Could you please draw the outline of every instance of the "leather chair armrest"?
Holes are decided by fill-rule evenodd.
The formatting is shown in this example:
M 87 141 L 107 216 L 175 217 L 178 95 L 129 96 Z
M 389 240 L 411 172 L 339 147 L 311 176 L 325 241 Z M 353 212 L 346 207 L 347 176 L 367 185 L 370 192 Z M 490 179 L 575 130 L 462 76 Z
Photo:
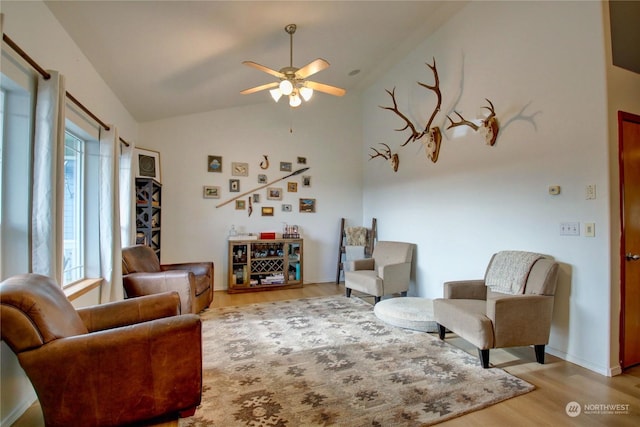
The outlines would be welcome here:
M 55 340 L 33 351 L 20 354 L 21 363 L 38 392 L 38 396 L 46 418 L 54 425 L 127 425 L 137 420 L 142 420 L 192 409 L 200 403 L 202 386 L 202 360 L 201 321 L 197 315 L 190 314 L 169 317 L 125 327 Z M 78 396 L 82 397 L 82 408 L 78 406 Z
M 471 299 L 484 300 L 486 299 L 487 291 L 484 280 L 463 280 L 461 281 L 453 281 L 445 282 L 443 286 L 443 297 L 446 299 Z
M 360 259 L 351 261 L 351 266 L 353 271 L 360 270 L 374 270 L 375 266 L 375 260 L 372 258 L 367 258 L 363 259 Z
M 491 297 L 487 299 L 486 315 L 493 323 L 496 347 L 505 347 L 538 344 L 548 344 L 553 308 L 553 296 L 537 295 L 513 295 L 493 293 Z
M 160 266 L 162 271 L 181 270 L 192 271 L 194 275 L 199 276 L 207 275 L 212 276 L 213 266 L 213 262 L 192 262 L 190 263 L 186 263 L 164 264 Z
M 88 307 L 78 309 L 77 312 L 85 324 L 89 332 L 99 331 L 143 322 L 176 315 L 180 314 L 180 299 L 177 292 L 168 292 L 166 293 L 156 294 Z
M 181 313 L 185 314 L 192 312 L 193 301 L 195 300 L 195 276 L 192 272 L 184 270 L 167 271 L 150 273 L 143 272 L 139 273 L 134 273 L 123 276 L 123 284 L 128 297 L 138 297 L 140 296 L 174 291 L 178 292 L 181 304 Z

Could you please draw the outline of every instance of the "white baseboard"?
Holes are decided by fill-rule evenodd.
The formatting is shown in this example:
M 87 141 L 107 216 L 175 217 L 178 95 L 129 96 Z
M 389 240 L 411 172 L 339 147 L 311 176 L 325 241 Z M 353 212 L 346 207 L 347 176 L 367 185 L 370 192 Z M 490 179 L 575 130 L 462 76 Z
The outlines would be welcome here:
M 580 366 L 584 368 L 597 373 L 601 375 L 611 377 L 622 373 L 621 366 L 606 367 L 595 365 L 581 358 L 570 355 L 565 352 L 560 351 L 551 347 L 547 345 L 545 348 L 546 352 L 552 355 L 560 358 L 564 360 Z
M 21 404 L 13 408 L 13 409 L 4 419 L 0 420 L 0 426 L 10 426 L 14 424 L 37 400 L 37 397 L 35 393 L 30 393 Z

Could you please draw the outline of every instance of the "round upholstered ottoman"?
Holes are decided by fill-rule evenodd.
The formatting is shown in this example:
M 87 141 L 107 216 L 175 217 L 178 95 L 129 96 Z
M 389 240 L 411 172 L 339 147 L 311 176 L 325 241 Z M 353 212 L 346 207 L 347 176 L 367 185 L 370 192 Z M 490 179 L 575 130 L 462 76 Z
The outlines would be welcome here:
M 381 320 L 391 325 L 408 329 L 426 332 L 437 332 L 437 325 L 433 318 L 433 301 L 427 298 L 411 297 L 398 297 L 379 301 L 374 307 L 374 314 Z

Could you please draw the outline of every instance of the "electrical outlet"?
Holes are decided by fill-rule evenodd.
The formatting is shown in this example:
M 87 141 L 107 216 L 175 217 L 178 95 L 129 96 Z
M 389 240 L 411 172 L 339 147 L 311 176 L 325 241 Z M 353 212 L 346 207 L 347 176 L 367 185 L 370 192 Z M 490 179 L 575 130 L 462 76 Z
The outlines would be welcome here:
M 592 200 L 596 199 L 596 185 L 594 184 L 589 184 L 591 185 L 587 185 L 585 189 L 585 198 L 588 200 Z
M 580 234 L 580 223 L 578 222 L 564 222 L 560 223 L 560 235 L 567 236 L 579 236 Z

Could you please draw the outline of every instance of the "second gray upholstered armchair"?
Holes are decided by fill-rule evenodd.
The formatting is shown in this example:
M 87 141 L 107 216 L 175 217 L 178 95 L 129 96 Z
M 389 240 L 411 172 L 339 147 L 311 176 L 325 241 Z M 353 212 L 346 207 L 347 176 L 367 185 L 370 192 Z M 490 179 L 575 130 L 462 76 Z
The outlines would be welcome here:
M 378 241 L 370 258 L 351 261 L 350 269 L 345 270 L 345 280 L 346 296 L 350 297 L 352 289 L 374 296 L 375 303 L 379 302 L 382 296 L 399 293 L 405 297 L 409 288 L 414 245 L 410 243 L 390 241 Z
M 489 349 L 533 345 L 535 350 L 536 360 L 540 363 L 544 363 L 545 346 L 549 341 L 554 299 L 558 274 L 558 263 L 543 254 L 520 251 L 502 251 L 493 255 L 487 268 L 484 279 L 447 282 L 444 285 L 444 298 L 433 300 L 434 318 L 438 325 L 440 340 L 445 338 L 445 329 L 449 330 L 477 347 L 481 363 L 484 368 L 489 367 Z

